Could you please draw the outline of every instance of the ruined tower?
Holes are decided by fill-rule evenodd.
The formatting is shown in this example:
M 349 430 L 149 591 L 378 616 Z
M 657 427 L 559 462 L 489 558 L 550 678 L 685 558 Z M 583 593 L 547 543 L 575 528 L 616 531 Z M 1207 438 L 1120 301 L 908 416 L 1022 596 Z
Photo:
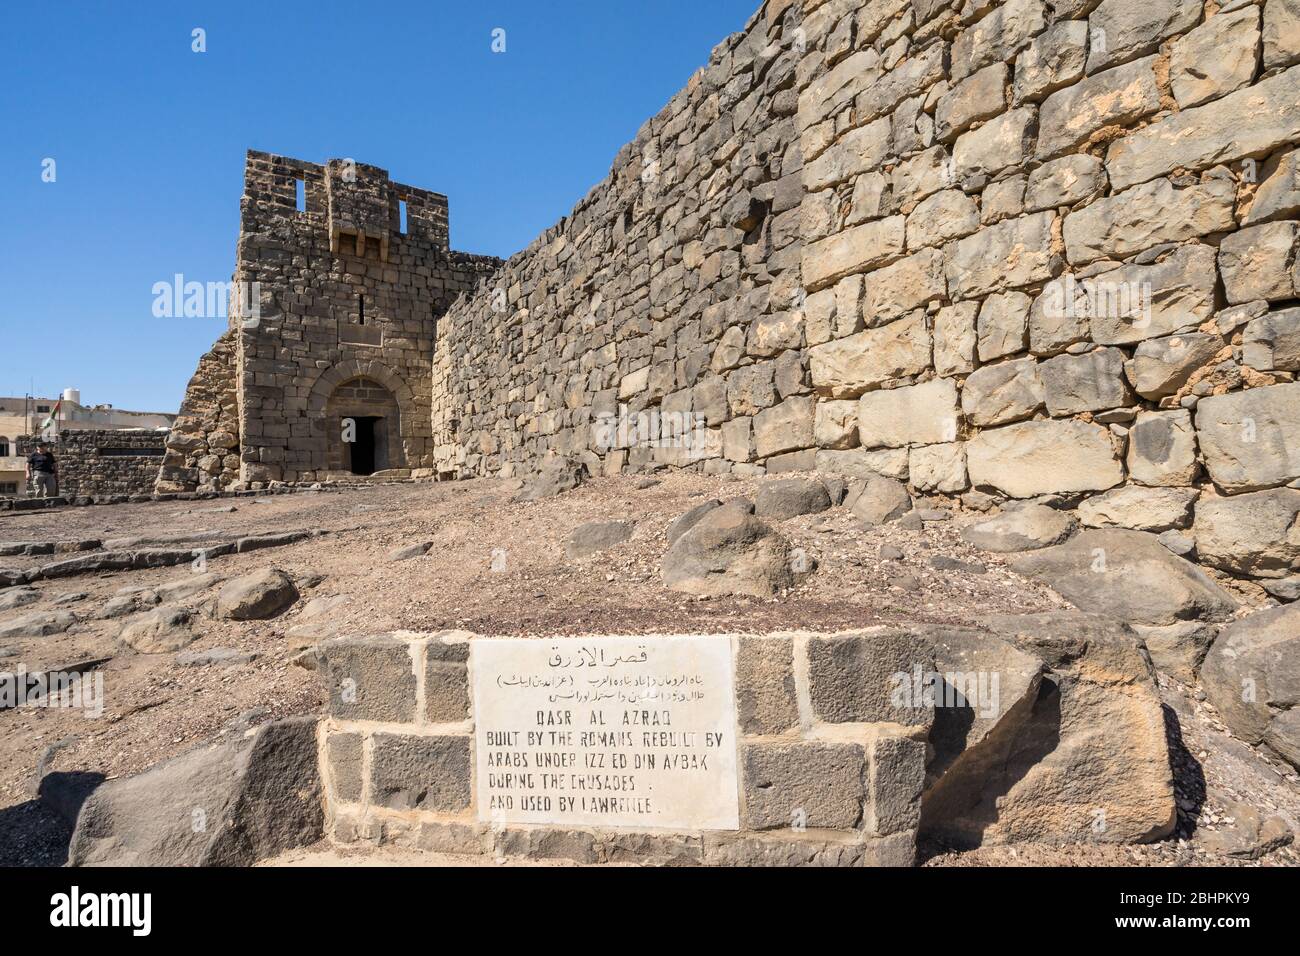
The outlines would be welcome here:
M 332 475 L 431 467 L 430 378 L 438 321 L 454 300 L 499 266 L 499 259 L 450 251 L 447 196 L 393 182 L 385 170 L 344 159 L 320 165 L 250 150 L 247 157 L 229 329 L 203 358 L 188 388 L 158 481 L 159 491 L 215 490 L 240 482 L 313 481 Z

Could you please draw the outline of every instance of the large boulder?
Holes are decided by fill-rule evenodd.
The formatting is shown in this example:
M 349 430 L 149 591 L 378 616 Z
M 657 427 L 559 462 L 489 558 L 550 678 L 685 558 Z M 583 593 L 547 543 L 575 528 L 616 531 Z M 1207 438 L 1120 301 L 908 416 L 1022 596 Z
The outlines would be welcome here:
M 1263 578 L 1284 578 L 1300 570 L 1300 489 L 1281 488 L 1242 495 L 1216 498 L 1203 497 L 1197 505 L 1192 532 L 1201 561 L 1235 574 Z
M 921 833 L 957 847 L 1028 842 L 1061 843 L 1131 843 L 1158 840 L 1172 832 L 1177 817 L 1163 714 L 1150 663 L 1139 640 L 1120 622 L 1076 612 L 1052 612 L 1046 614 L 992 618 L 985 624 L 997 636 L 935 635 L 939 671 L 997 675 L 1004 690 L 995 713 L 982 722 L 974 707 L 943 718 L 954 725 L 969 724 L 968 745 L 955 756 L 942 757 L 951 747 L 951 735 L 941 736 L 922 808 Z
M 1084 525 L 1090 527 L 1116 527 L 1157 532 L 1187 527 L 1191 520 L 1191 508 L 1199 493 L 1194 488 L 1148 487 L 1127 484 L 1083 501 L 1078 508 L 1078 517 Z
M 665 585 L 671 589 L 697 595 L 717 596 L 738 594 L 769 598 L 797 581 L 790 547 L 786 539 L 761 520 L 735 507 L 721 507 L 710 510 L 673 544 L 663 558 L 661 572 Z
M 1300 604 L 1291 604 L 1258 612 L 1234 622 L 1222 630 L 1202 665 L 1200 675 L 1206 693 L 1234 734 L 1252 744 L 1262 744 L 1300 769 Z
M 815 479 L 790 478 L 763 482 L 756 495 L 754 513 L 760 517 L 780 521 L 801 515 L 821 512 L 829 509 L 832 504 L 830 496 L 824 483 Z
M 895 521 L 913 510 L 913 502 L 905 484 L 898 481 L 880 476 L 873 476 L 860 486 L 855 486 L 850 493 L 850 497 L 846 502 L 854 515 L 866 526 L 875 526 Z
M 321 839 L 323 822 L 322 794 L 317 759 L 316 717 L 298 717 L 264 725 L 250 735 L 240 735 L 200 747 L 163 762 L 139 774 L 102 783 L 81 806 L 67 859 L 72 866 L 242 866 Z
M 588 522 L 573 530 L 564 541 L 564 548 L 566 556 L 571 559 L 583 558 L 611 548 L 630 539 L 636 527 L 635 522 L 625 521 Z
M 0 639 L 9 639 L 43 637 L 63 633 L 76 624 L 78 619 L 70 611 L 45 611 L 27 614 L 0 624 Z
M 520 502 L 528 502 L 558 495 L 576 488 L 586 479 L 588 473 L 585 463 L 575 460 L 557 456 L 547 460 L 538 472 L 514 499 Z
M 976 547 L 989 552 L 1004 553 L 1035 550 L 1058 544 L 1066 540 L 1076 529 L 1077 523 L 1071 515 L 1060 510 L 1037 504 L 1026 504 L 1018 508 L 1006 511 L 992 518 L 964 528 L 962 538 Z
M 1171 553 L 1153 534 L 1127 530 L 1109 529 L 1083 531 L 1067 543 L 1012 559 L 1012 570 L 1047 584 L 1078 608 L 1137 624 L 1164 625 L 1192 619 L 1223 621 L 1229 619 L 1237 607 L 1235 599 L 1197 566 Z
M 127 621 L 119 633 L 119 641 L 140 653 L 153 654 L 176 652 L 194 642 L 198 636 L 191 629 L 192 612 L 184 608 L 173 606 L 161 606 L 134 617 Z
M 276 616 L 298 600 L 299 594 L 291 578 L 280 569 L 266 568 L 237 578 L 227 583 L 217 595 L 215 608 L 218 616 L 233 620 L 261 620 Z

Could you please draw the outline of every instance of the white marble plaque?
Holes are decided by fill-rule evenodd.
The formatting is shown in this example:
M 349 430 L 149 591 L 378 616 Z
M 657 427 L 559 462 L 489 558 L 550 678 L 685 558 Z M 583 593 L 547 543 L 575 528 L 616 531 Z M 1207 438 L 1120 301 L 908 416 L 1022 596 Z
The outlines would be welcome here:
M 470 642 L 476 761 L 476 793 L 479 819 L 492 823 L 596 826 L 644 829 L 734 830 L 739 828 L 736 731 L 732 642 L 730 637 L 673 636 L 536 639 L 475 639 Z

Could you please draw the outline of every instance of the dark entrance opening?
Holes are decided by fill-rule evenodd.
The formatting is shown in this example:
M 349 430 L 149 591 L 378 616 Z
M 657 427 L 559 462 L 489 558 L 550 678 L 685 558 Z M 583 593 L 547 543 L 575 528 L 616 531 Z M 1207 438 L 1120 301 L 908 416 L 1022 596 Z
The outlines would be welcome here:
M 355 417 L 355 440 L 350 446 L 350 470 L 354 475 L 369 476 L 377 470 L 376 461 L 376 427 L 383 419 L 376 417 Z

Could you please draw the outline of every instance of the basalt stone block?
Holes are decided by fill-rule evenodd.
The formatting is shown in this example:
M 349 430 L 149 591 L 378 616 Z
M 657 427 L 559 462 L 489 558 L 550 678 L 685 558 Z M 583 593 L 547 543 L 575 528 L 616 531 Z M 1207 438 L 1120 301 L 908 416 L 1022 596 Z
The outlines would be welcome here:
M 327 755 L 329 771 L 334 794 L 344 802 L 357 803 L 361 801 L 363 792 L 363 770 L 362 757 L 363 739 L 360 734 L 335 733 L 328 736 Z
M 332 717 L 343 720 L 367 720 L 406 723 L 416 720 L 416 681 L 409 644 L 389 636 L 346 637 L 324 642 L 319 648 L 322 676 L 328 683 L 330 698 L 329 709 Z
M 868 805 L 865 820 L 866 829 L 879 837 L 916 830 L 920 820 L 922 794 L 925 786 L 927 746 L 924 742 L 905 737 L 886 736 L 877 738 L 869 747 Z
M 446 643 L 434 638 L 426 647 L 424 687 L 424 719 L 430 723 L 452 723 L 466 720 L 469 716 L 470 703 L 467 664 L 469 644 L 465 642 L 459 643 Z
M 754 736 L 777 735 L 798 727 L 799 719 L 793 663 L 793 643 L 791 638 L 742 636 L 737 639 L 736 677 L 737 717 L 743 734 Z
M 745 803 L 744 827 L 757 830 L 787 828 L 854 829 L 860 821 L 866 790 L 866 763 L 864 750 L 859 744 L 801 742 L 745 745 L 742 756 Z
M 470 738 L 466 736 L 419 736 L 379 733 L 372 738 L 370 793 L 373 804 L 391 809 L 454 813 L 468 809 L 471 803 L 471 771 Z
M 926 640 L 904 630 L 881 628 L 866 631 L 810 638 L 807 644 L 810 699 L 815 717 L 830 723 L 863 722 L 886 722 L 910 727 L 931 725 L 933 719 L 933 703 L 913 694 L 911 676 L 918 665 L 926 672 L 933 670 L 933 651 Z

